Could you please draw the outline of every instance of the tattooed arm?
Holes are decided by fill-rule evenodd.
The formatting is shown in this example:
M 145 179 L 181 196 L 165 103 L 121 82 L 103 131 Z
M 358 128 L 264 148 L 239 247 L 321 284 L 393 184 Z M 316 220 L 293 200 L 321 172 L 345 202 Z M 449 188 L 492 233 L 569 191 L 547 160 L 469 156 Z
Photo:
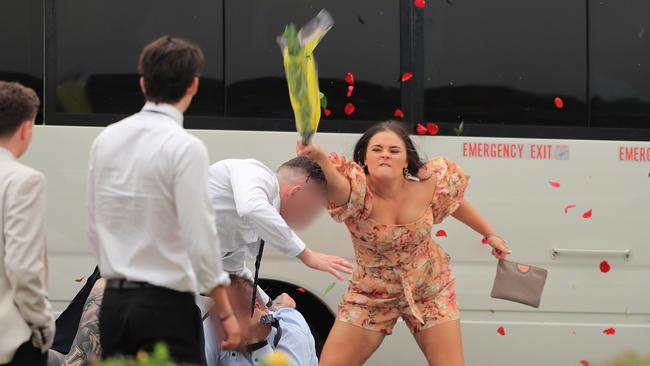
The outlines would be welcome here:
M 88 366 L 92 364 L 94 359 L 98 359 L 101 353 L 99 335 L 99 313 L 103 297 L 105 285 L 105 280 L 100 277 L 94 285 L 86 301 L 80 321 L 78 330 L 74 339 L 69 354 L 65 355 L 50 349 L 48 355 L 48 366 Z

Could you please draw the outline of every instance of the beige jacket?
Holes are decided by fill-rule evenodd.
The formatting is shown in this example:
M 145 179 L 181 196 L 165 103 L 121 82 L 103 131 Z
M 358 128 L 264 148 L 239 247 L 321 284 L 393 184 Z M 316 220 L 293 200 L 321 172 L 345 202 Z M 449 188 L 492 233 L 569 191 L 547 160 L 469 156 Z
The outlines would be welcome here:
M 47 298 L 47 260 L 44 221 L 46 198 L 46 182 L 43 174 L 19 163 L 5 150 L 0 146 L 0 364 L 9 363 L 20 345 L 31 339 L 34 345 L 44 351 L 51 346 L 54 330 L 54 320 L 50 304 Z

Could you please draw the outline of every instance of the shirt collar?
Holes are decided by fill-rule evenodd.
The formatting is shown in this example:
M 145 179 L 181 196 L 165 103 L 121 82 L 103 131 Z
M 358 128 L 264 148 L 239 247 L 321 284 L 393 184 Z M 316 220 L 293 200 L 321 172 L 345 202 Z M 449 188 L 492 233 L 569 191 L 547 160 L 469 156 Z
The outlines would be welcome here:
M 156 103 L 147 101 L 141 111 L 148 111 L 163 114 L 168 116 L 178 123 L 182 128 L 184 118 L 183 114 L 176 108 L 170 104 L 164 103 Z
M 16 160 L 15 156 L 8 150 L 5 148 L 0 146 L 0 156 L 3 157 L 4 157 L 10 160 Z

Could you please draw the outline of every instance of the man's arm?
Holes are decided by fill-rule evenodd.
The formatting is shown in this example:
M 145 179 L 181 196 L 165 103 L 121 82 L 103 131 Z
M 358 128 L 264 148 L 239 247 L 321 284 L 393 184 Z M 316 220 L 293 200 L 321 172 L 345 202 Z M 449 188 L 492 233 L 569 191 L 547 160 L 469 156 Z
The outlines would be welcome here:
M 45 177 L 40 173 L 36 172 L 28 175 L 24 179 L 14 181 L 8 190 L 5 217 L 5 264 L 6 272 L 13 294 L 13 300 L 22 317 L 29 325 L 32 330 L 32 343 L 44 352 L 51 346 L 54 332 L 54 322 L 50 304 L 47 298 L 47 270 L 46 245 L 44 221 L 46 202 L 45 192 L 46 188 Z
M 232 169 L 230 179 L 237 212 L 240 217 L 253 227 L 260 237 L 284 254 L 291 257 L 295 257 L 305 249 L 306 245 L 289 226 L 270 201 L 270 194 L 274 184 L 273 177 L 269 177 L 267 173 L 256 169 L 252 166 L 243 166 L 237 169 Z
M 64 355 L 56 351 L 50 350 L 48 354 L 48 366 L 75 365 L 89 365 L 99 358 L 101 353 L 99 334 L 99 314 L 103 298 L 105 286 L 105 280 L 100 278 L 94 285 L 85 303 L 84 308 L 76 335 L 68 354 Z

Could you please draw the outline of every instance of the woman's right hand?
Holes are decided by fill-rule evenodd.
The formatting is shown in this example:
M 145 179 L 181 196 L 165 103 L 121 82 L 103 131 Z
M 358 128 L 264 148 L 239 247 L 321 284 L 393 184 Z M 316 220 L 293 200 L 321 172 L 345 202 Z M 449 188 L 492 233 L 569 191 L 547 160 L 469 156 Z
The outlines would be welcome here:
M 323 161 L 327 160 L 327 155 L 323 149 L 318 145 L 316 143 L 312 142 L 308 145 L 303 144 L 302 140 L 297 140 L 296 150 L 297 156 L 304 156 L 309 158 L 313 160 L 318 163 L 322 163 Z

